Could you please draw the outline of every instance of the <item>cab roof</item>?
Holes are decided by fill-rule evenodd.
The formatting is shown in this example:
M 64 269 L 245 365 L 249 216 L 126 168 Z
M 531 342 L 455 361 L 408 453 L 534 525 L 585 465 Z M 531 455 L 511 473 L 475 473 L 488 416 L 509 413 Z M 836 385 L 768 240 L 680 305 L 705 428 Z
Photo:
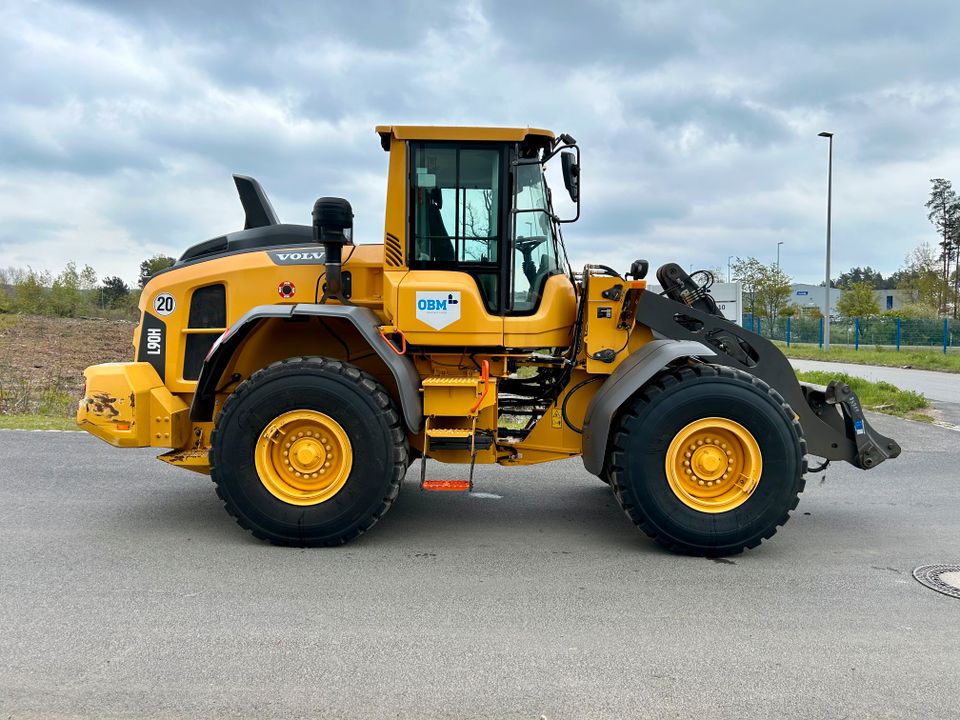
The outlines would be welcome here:
M 556 136 L 552 131 L 536 128 L 474 127 L 443 126 L 381 125 L 376 127 L 376 131 L 380 136 L 384 150 L 389 150 L 391 139 L 403 140 L 470 141 L 521 142 L 529 140 L 538 145 L 551 146 Z

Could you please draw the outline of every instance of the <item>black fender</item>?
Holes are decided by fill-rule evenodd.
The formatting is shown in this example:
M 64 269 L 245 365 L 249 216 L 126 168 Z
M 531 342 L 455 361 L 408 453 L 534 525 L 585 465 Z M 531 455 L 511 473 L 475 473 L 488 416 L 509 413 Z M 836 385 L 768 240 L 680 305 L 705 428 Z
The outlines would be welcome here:
M 595 475 L 601 475 L 605 459 L 609 434 L 614 417 L 625 402 L 659 372 L 676 360 L 694 357 L 716 356 L 716 352 L 700 342 L 665 339 L 657 339 L 646 344 L 626 358 L 604 382 L 589 403 L 585 416 L 583 427 L 582 460 L 587 471 Z
M 217 387 L 232 356 L 241 343 L 260 322 L 267 319 L 300 316 L 316 316 L 349 320 L 389 369 L 397 385 L 402 414 L 407 428 L 413 434 L 419 433 L 423 425 L 423 407 L 420 393 L 421 381 L 413 362 L 409 357 L 396 354 L 379 335 L 380 321 L 372 311 L 365 307 L 327 304 L 298 304 L 294 305 L 267 305 L 254 307 L 242 316 L 214 343 L 203 364 L 190 410 L 190 419 L 195 422 L 212 421 Z

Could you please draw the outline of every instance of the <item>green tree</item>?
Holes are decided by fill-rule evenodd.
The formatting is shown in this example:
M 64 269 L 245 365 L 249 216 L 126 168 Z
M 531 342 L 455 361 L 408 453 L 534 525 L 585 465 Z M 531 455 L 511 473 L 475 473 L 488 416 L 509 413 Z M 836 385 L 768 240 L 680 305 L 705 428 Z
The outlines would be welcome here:
M 732 265 L 733 279 L 741 283 L 744 307 L 754 316 L 768 317 L 775 322 L 787 305 L 790 294 L 790 278 L 775 264 L 765 265 L 753 257 L 742 259 L 738 257 Z
M 12 309 L 20 313 L 42 315 L 48 313 L 50 304 L 49 289 L 51 282 L 50 274 L 45 271 L 38 272 L 29 267 L 25 271 L 15 267 L 9 275 L 13 289 Z
M 921 243 L 906 256 L 903 268 L 892 275 L 897 281 L 896 288 L 907 293 L 908 300 L 906 304 L 929 307 L 935 314 L 940 312 L 945 283 L 939 273 L 939 264 L 935 250 L 927 243 Z
M 945 314 L 948 310 L 948 303 L 953 305 L 954 317 L 957 317 L 956 287 L 954 290 L 954 297 L 950 299 L 950 278 L 954 259 L 960 246 L 960 203 L 950 181 L 943 178 L 934 178 L 930 180 L 932 186 L 929 201 L 924 205 L 928 210 L 928 218 L 940 234 L 940 276 L 942 280 L 938 296 L 940 312 Z
M 788 303 L 791 292 L 790 283 L 790 277 L 774 264 L 767 266 L 763 266 L 763 270 L 757 290 L 757 300 L 763 315 L 775 322 Z
M 10 312 L 13 306 L 12 287 L 8 270 L 0 267 L 0 313 Z
M 840 315 L 850 318 L 860 317 L 861 318 L 880 314 L 880 307 L 875 297 L 872 284 L 866 281 L 852 284 L 842 295 L 837 304 L 837 309 Z
M 104 278 L 101 290 L 102 298 L 102 303 L 104 307 L 115 308 L 125 307 L 127 303 L 127 298 L 131 290 L 121 278 L 114 276 Z
M 731 264 L 732 279 L 741 284 L 742 296 L 744 309 L 754 316 L 758 315 L 758 300 L 757 291 L 762 282 L 764 267 L 760 261 L 753 257 L 742 259 L 738 256 L 735 262 Z
M 868 266 L 862 268 L 858 266 L 853 268 L 846 272 L 840 274 L 835 283 L 835 287 L 843 289 L 847 289 L 860 282 L 867 282 L 875 289 L 883 289 L 888 286 L 888 282 L 884 280 L 882 274 Z
M 75 317 L 92 311 L 96 305 L 99 298 L 99 290 L 97 284 L 97 274 L 91 266 L 85 264 L 81 271 L 77 269 L 76 263 L 70 261 L 59 275 L 53 280 L 50 292 L 50 310 L 53 314 L 64 317 Z
M 142 289 L 154 274 L 173 265 L 176 259 L 161 254 L 157 254 L 143 261 L 140 265 L 139 281 L 139 285 Z

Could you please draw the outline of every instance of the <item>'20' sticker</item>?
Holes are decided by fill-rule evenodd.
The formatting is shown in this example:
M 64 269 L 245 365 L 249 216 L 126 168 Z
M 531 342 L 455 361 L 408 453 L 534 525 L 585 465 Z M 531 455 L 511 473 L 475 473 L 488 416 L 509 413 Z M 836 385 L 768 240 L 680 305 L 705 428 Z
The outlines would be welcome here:
M 176 305 L 174 297 L 169 293 L 164 292 L 157 295 L 154 299 L 153 303 L 154 309 L 157 315 L 168 316 L 174 312 Z

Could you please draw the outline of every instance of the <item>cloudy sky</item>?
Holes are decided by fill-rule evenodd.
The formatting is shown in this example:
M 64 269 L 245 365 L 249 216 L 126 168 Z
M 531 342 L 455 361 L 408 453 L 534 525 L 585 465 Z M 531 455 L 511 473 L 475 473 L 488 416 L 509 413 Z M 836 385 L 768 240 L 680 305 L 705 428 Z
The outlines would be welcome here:
M 583 218 L 565 234 L 575 267 L 592 259 L 625 268 L 633 257 L 725 269 L 729 254 L 773 261 L 780 240 L 782 267 L 798 281 L 823 279 L 827 144 L 818 131 L 834 131 L 834 267 L 837 272 L 859 263 L 891 273 L 918 242 L 936 240 L 924 210 L 931 177 L 960 178 L 960 4 L 954 2 L 834 2 L 724 1 L 522 3 L 474 0 L 437 2 L 203 2 L 181 0 L 71 3 L 8 0 L 0 4 L 0 263 L 58 271 L 68 259 L 134 282 L 140 261 L 155 252 L 177 256 L 190 244 L 242 227 L 242 212 L 229 174 L 240 172 L 260 178 L 283 222 L 309 223 L 313 198 L 341 194 L 353 203 L 359 242 L 381 241 L 387 157 L 372 129 L 377 123 L 527 125 L 571 133 L 583 147 Z

